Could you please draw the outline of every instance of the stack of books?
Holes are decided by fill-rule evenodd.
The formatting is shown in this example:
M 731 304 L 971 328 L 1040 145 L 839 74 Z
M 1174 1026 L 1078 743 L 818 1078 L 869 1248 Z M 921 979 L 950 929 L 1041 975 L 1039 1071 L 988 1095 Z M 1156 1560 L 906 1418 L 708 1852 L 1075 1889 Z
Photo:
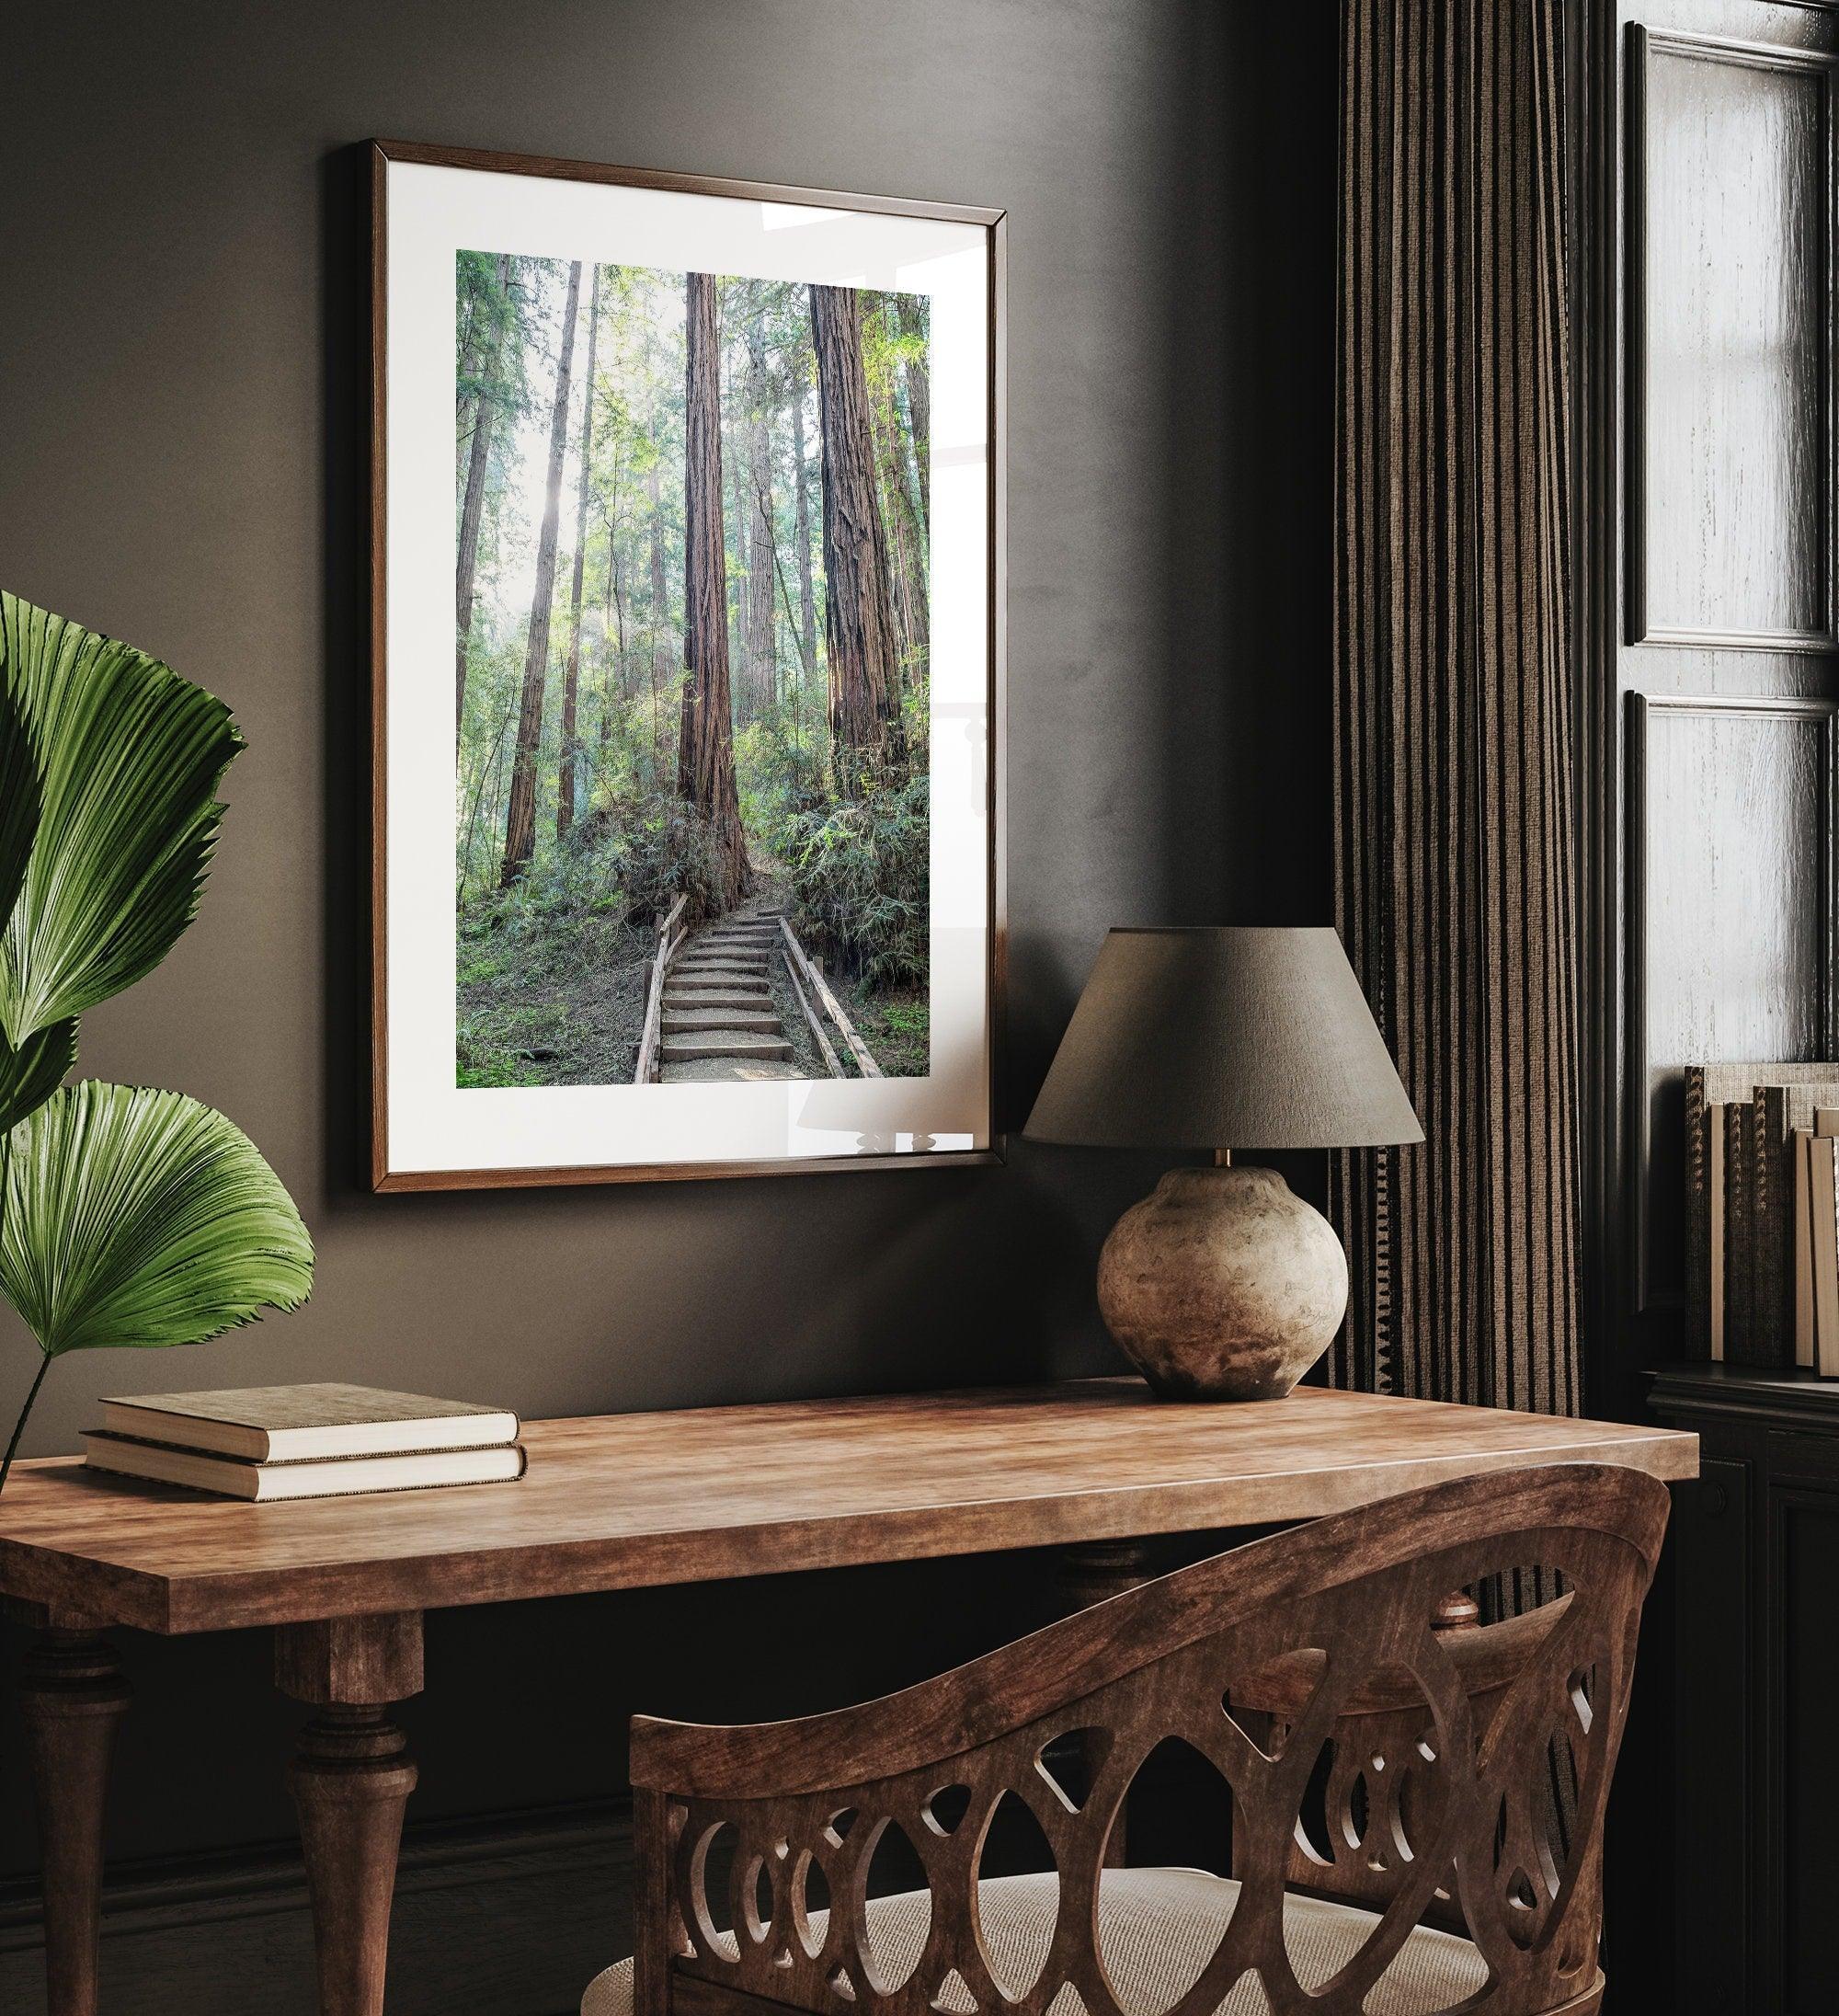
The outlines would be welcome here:
M 144 1394 L 103 1400 L 101 1426 L 83 1435 L 86 1466 L 257 1502 L 510 1481 L 522 1476 L 526 1460 L 517 1415 L 505 1410 L 337 1382 L 182 1393 Z
M 1798 1366 L 1839 1378 L 1839 1063 L 1760 1063 L 1689 1066 L 1685 1076 L 1686 1186 L 1686 1307 L 1689 1346 L 1711 1359 L 1783 1369 Z

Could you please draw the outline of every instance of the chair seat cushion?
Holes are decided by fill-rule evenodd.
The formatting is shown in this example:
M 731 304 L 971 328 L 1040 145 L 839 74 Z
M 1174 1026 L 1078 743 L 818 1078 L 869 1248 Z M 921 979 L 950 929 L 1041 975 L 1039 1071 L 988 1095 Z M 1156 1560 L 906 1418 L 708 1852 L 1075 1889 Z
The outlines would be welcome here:
M 1186 1869 L 1106 1870 L 1100 1889 L 1100 1948 L 1119 2000 L 1129 2016 L 1165 2010 L 1195 1981 L 1229 1922 L 1240 1885 L 1230 1880 Z M 1471 1942 L 1432 1928 L 1416 1928 L 1365 2003 L 1366 2016 L 1429 2016 L 1459 2004 L 1486 1985 L 1488 1966 Z M 979 1913 L 994 1974 L 1006 1986 L 1034 1981 L 1045 1959 L 1058 1909 L 1058 1880 L 1050 1874 L 988 1879 L 979 1886 Z M 1306 1990 L 1317 1988 L 1359 1951 L 1376 1922 L 1375 1913 L 1293 1895 L 1285 1901 L 1285 1944 L 1298 1979 Z M 922 1952 L 931 1919 L 931 1896 L 924 1891 L 870 1900 L 867 1919 L 879 1965 L 897 1977 L 911 1971 Z M 594 1978 L 582 2000 L 582 2016 L 633 2016 L 632 1963 L 624 1960 Z M 1218 2006 L 1217 2016 L 1264 2016 L 1269 2007 L 1255 1976 L 1244 1976 Z M 953 1978 L 936 2006 L 970 2016 L 977 2006 L 959 1982 Z

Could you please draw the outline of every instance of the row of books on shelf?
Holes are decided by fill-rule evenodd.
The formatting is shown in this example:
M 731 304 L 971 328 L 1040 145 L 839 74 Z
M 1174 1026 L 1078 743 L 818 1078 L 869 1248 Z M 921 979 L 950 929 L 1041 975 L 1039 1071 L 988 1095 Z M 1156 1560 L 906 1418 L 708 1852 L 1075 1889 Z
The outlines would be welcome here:
M 1839 1378 L 1839 1063 L 1764 1063 L 1688 1066 L 1685 1080 L 1687 1343 L 1698 1355 L 1719 1360 L 1784 1369 L 1798 1367 Z
M 526 1461 L 518 1416 L 508 1410 L 332 1382 L 274 1387 L 124 1396 L 101 1401 L 101 1426 L 84 1434 L 86 1465 L 91 1469 L 260 1502 L 421 1489 L 440 1485 L 510 1482 L 522 1475 Z

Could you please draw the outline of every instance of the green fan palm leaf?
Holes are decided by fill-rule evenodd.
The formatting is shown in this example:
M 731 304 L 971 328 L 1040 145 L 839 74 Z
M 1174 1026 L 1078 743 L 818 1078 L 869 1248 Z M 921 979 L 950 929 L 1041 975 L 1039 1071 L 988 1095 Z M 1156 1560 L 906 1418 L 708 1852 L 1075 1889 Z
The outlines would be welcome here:
M 223 704 L 143 653 L 0 591 L 0 682 L 27 739 L 38 800 L 27 861 L 0 944 L 0 1032 L 13 1048 L 141 979 L 159 963 L 193 918 L 223 818 L 215 788 L 243 741 Z M 0 818 L 0 900 L 4 886 L 11 813 Z M 7 753 L 5 724 L 0 722 L 0 768 L 19 759 Z
M 0 1466 L 2 1487 L 49 1364 L 69 1351 L 97 1346 L 151 1347 L 201 1342 L 271 1309 L 294 1309 L 310 1293 L 314 1254 L 289 1194 L 246 1136 L 221 1114 L 178 1094 L 90 1082 L 59 1090 L 74 1061 L 79 1014 L 156 968 L 194 917 L 223 819 L 216 788 L 243 741 L 223 703 L 147 655 L 0 591 L 0 1287 L 37 1338 L 42 1357 Z
M 87 1081 L 55 1094 L 7 1140 L 0 1207 L 0 1282 L 48 1358 L 86 1347 L 153 1347 L 201 1342 L 257 1317 L 264 1308 L 293 1309 L 311 1292 L 313 1255 L 309 1236 L 287 1192 L 246 1136 L 223 1115 L 180 1094 Z
M 24 881 L 40 820 L 40 796 L 29 736 L 9 677 L 10 659 L 0 660 L 0 921 L 10 914 Z M 76 1023 L 67 1019 L 34 1035 L 16 1050 L 0 1032 L 0 1137 L 51 1094 L 74 1062 Z
M 36 770 L 23 711 L 14 691 L 10 658 L 0 658 L 0 921 L 10 915 L 25 876 L 40 820 L 40 798 Z
M 78 1025 L 74 1018 L 55 1023 L 29 1037 L 17 1051 L 0 1033 L 0 1139 L 52 1094 L 75 1062 Z

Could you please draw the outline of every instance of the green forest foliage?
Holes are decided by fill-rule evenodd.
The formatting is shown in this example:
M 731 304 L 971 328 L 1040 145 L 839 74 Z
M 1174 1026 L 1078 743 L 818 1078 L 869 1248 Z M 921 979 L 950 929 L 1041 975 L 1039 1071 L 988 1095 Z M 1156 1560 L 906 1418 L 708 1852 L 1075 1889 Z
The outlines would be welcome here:
M 679 793 L 685 583 L 685 342 L 682 275 L 626 268 L 583 269 L 575 335 L 544 685 L 536 751 L 536 842 L 529 865 L 505 887 L 502 866 L 568 277 L 565 264 L 463 251 L 457 261 L 456 499 L 464 564 L 467 483 L 485 429 L 471 606 L 458 662 L 456 849 L 462 1083 L 542 1082 L 559 1004 L 600 973 L 649 958 L 651 928 L 680 893 L 706 914 L 713 880 L 708 830 Z M 825 607 L 822 426 L 806 286 L 730 278 L 719 282 L 724 510 L 734 765 L 750 858 L 807 945 L 862 995 L 897 990 L 887 1033 L 904 1068 L 924 1070 L 929 912 L 927 338 L 923 299 L 863 292 L 860 326 L 899 654 L 906 750 L 899 765 L 855 765 L 831 747 Z M 571 646 L 577 655 L 572 805 L 563 812 L 565 685 Z M 591 276 L 594 372 L 586 380 Z

